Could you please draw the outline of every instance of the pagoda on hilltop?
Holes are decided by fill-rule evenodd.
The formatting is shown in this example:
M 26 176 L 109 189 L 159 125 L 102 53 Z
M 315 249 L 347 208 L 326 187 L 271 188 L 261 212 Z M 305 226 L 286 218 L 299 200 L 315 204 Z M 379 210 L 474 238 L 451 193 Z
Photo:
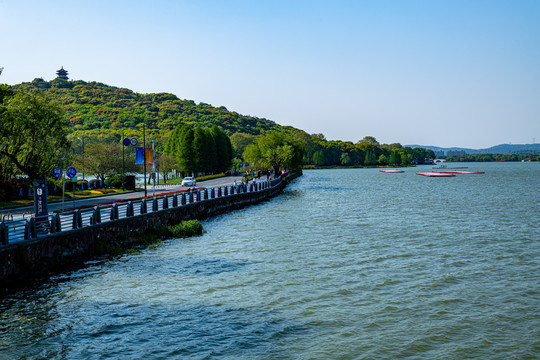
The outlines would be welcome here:
M 64 68 L 63 70 L 63 66 L 62 65 L 61 69 L 56 72 L 57 76 L 57 78 L 62 78 L 60 79 L 68 80 L 68 70 L 67 72 Z

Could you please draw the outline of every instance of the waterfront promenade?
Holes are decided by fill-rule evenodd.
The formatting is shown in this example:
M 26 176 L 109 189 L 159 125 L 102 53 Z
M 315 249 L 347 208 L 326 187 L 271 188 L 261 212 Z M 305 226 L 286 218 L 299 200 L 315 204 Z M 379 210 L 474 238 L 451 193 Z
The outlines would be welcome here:
M 48 211 L 50 213 L 64 209 L 69 209 L 92 206 L 140 198 L 144 196 L 144 189 L 137 191 L 119 194 L 106 195 L 87 198 L 75 199 L 74 203 L 71 198 L 63 201 L 48 202 Z M 29 217 L 33 215 L 34 208 L 33 204 L 28 206 L 5 208 L 0 208 L 0 220 L 5 216 L 13 216 L 13 219 L 19 219 L 25 217 Z M 232 185 L 235 182 L 240 183 L 242 176 L 228 176 L 220 178 L 198 182 L 196 187 L 206 187 L 206 188 Z M 188 189 L 190 187 L 182 187 L 180 184 L 174 183 L 164 184 L 156 185 L 155 192 L 156 196 L 166 193 Z M 147 185 L 147 195 L 151 197 L 154 193 L 152 185 Z

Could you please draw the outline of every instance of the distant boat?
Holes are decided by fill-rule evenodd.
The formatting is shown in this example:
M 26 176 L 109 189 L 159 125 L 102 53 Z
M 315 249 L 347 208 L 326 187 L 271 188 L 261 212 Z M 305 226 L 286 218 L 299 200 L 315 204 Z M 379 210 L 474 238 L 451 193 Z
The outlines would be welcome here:
M 392 169 L 388 169 L 390 170 L 379 170 L 380 172 L 389 173 L 404 173 L 404 171 L 402 170 Z
M 415 174 L 430 177 L 455 177 L 455 174 L 444 173 L 436 172 L 418 172 Z
M 438 170 L 433 171 L 436 173 L 441 173 L 458 174 L 483 174 L 486 172 L 481 172 L 463 171 L 454 171 Z
M 444 165 L 443 166 L 437 167 L 432 167 L 432 169 L 466 169 L 469 167 L 448 167 Z

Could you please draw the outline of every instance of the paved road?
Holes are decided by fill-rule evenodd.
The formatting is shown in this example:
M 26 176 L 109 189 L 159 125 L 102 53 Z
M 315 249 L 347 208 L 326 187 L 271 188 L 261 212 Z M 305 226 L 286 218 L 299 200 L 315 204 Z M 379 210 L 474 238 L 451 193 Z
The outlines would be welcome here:
M 94 205 L 116 202 L 122 200 L 139 198 L 144 196 L 144 190 L 134 192 L 119 194 L 109 195 L 78 200 L 75 201 L 75 207 Z M 199 182 L 197 183 L 197 187 L 204 187 L 208 188 L 228 185 L 232 185 L 234 181 L 241 182 L 241 176 L 229 176 L 221 178 Z M 34 210 L 34 205 L 9 209 L 0 209 L 0 215 L 2 216 L 8 213 L 12 215 L 14 219 L 25 217 L 29 217 Z M 65 201 L 63 205 L 61 202 L 48 203 L 48 211 L 51 213 L 56 210 L 60 210 L 64 208 L 74 208 L 73 202 L 71 199 Z M 155 193 L 157 195 L 168 192 L 181 190 L 187 188 L 180 185 L 160 185 L 156 186 Z M 154 193 L 153 187 L 151 185 L 147 185 L 147 195 L 151 197 Z

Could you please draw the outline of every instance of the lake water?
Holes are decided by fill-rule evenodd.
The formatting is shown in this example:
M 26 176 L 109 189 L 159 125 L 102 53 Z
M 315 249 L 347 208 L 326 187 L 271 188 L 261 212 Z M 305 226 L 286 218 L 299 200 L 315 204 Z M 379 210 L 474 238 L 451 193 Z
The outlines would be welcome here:
M 540 358 L 540 163 L 469 163 L 469 170 L 486 171 L 481 175 L 461 175 L 451 178 L 428 178 L 414 174 L 429 167 L 407 169 L 401 174 L 384 174 L 375 169 L 309 170 L 273 200 L 204 221 L 205 234 L 201 237 L 168 240 L 159 245 L 114 259 L 91 262 L 83 269 L 54 277 L 48 282 L 13 294 L 0 301 L 0 359 L 536 359 Z

